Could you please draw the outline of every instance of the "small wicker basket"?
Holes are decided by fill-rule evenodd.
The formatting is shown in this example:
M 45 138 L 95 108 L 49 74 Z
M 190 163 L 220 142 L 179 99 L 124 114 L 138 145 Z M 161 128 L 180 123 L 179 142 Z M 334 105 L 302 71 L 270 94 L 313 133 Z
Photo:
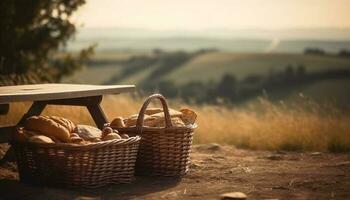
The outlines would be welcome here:
M 194 131 L 196 124 L 192 126 L 180 127 L 172 125 L 171 118 L 166 100 L 161 94 L 154 94 L 146 99 L 139 113 L 136 126 L 127 128 L 120 128 L 112 127 L 123 133 L 140 135 L 141 139 L 136 166 L 136 175 L 171 176 L 180 176 L 186 174 L 189 165 L 190 155 Z M 158 99 L 161 101 L 165 116 L 165 127 L 160 128 L 156 127 L 143 127 L 144 114 L 149 104 L 153 99 Z
M 12 142 L 15 152 L 17 160 L 19 174 L 21 182 L 40 185 L 60 187 L 71 188 L 94 188 L 103 186 L 112 183 L 126 183 L 134 180 L 134 169 L 139 145 L 140 137 L 132 137 L 125 140 L 112 140 L 82 145 L 63 143 L 46 144 L 42 143 L 22 143 Z

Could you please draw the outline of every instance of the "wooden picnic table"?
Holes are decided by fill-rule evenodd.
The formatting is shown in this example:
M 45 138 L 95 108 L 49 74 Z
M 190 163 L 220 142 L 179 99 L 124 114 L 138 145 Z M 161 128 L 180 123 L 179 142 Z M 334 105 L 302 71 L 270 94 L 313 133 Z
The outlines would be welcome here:
M 23 124 L 26 118 L 36 115 L 40 115 L 46 106 L 47 105 L 60 105 L 83 106 L 87 107 L 88 110 L 98 128 L 103 128 L 103 125 L 108 122 L 108 121 L 100 105 L 103 95 L 116 94 L 134 91 L 135 87 L 134 85 L 95 85 L 73 84 L 35 84 L 33 85 L 28 85 L 6 86 L 0 87 L 0 107 L 5 108 L 1 110 L 8 111 L 9 103 L 16 102 L 33 102 L 26 114 L 24 114 L 16 126 L 14 126 L 0 127 L 0 143 L 8 142 L 15 127 L 19 126 Z

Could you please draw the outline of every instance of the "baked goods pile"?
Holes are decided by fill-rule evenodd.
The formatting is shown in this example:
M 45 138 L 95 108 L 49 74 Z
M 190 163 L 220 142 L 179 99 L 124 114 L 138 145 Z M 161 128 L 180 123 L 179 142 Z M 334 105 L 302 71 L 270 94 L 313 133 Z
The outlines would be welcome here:
M 92 126 L 86 125 L 78 125 L 74 124 L 71 120 L 61 117 L 53 116 L 32 116 L 25 120 L 24 127 L 19 128 L 15 135 L 14 134 L 14 139 L 19 142 L 26 142 L 49 143 L 63 143 L 84 144 L 88 144 L 90 143 L 116 139 L 127 139 L 130 137 L 125 134 L 119 134 L 117 130 L 113 130 L 111 127 L 106 127 L 102 130 Z
M 197 114 L 192 110 L 185 108 L 178 111 L 173 109 L 169 109 L 169 112 L 173 126 L 180 127 L 193 126 L 195 123 L 197 116 Z M 143 124 L 143 126 L 152 127 L 164 127 L 165 125 L 165 120 L 164 113 L 162 108 L 148 108 L 145 112 Z M 121 118 L 123 117 L 118 117 L 113 120 L 110 124 L 111 127 L 116 128 L 124 128 L 136 126 L 137 121 L 138 117 L 138 114 L 135 114 L 125 119 Z
M 19 142 L 55 143 L 62 143 L 85 144 L 117 139 L 127 139 L 130 137 L 126 134 L 120 134 L 115 128 L 124 128 L 136 126 L 138 115 L 137 113 L 125 119 L 118 117 L 113 120 L 110 125 L 105 127 L 101 130 L 95 127 L 87 125 L 74 124 L 71 120 L 62 117 L 54 116 L 33 116 L 26 119 L 23 127 L 19 128 L 14 137 L 15 140 Z M 182 109 L 179 111 L 173 109 L 169 109 L 172 123 L 173 126 L 180 127 L 193 126 L 197 117 L 196 113 L 189 109 Z M 148 108 L 145 112 L 143 126 L 152 127 L 165 127 L 165 119 L 163 109 L 159 108 Z

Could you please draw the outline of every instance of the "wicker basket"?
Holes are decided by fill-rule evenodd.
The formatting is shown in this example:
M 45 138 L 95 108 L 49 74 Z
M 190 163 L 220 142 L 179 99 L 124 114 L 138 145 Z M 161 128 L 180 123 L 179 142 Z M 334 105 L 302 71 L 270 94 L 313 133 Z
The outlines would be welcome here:
M 82 145 L 63 143 L 46 144 L 36 143 L 21 143 L 11 142 L 15 150 L 20 178 L 21 182 L 33 184 L 59 187 L 74 188 L 91 188 L 100 187 L 112 183 L 126 183 L 134 180 L 134 169 L 139 145 L 140 137 L 132 137 L 126 140 L 112 140 Z
M 139 175 L 172 176 L 180 176 L 185 174 L 188 170 L 190 158 L 189 156 L 192 144 L 194 130 L 197 125 L 182 127 L 173 126 L 172 124 L 168 106 L 164 97 L 158 93 L 147 98 L 139 113 L 136 125 L 136 127 L 124 128 L 111 127 L 118 129 L 119 132 L 124 133 L 141 135 L 141 139 L 136 166 L 136 174 Z M 152 127 L 143 127 L 144 114 L 149 104 L 153 99 L 159 99 L 162 104 L 165 116 L 165 127 L 160 128 Z

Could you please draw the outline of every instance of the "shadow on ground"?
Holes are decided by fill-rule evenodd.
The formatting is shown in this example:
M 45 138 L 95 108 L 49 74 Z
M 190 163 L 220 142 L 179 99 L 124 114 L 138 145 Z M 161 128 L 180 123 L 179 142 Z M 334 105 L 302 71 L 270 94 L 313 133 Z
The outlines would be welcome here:
M 71 189 L 61 189 L 38 186 L 32 186 L 23 184 L 16 180 L 4 179 L 0 180 L 0 199 L 24 199 L 28 200 L 35 199 L 52 199 L 54 200 L 75 199 L 131 199 L 137 197 L 141 197 L 148 194 L 153 193 L 171 188 L 176 186 L 180 181 L 180 179 L 168 178 L 137 177 L 137 180 L 130 184 L 120 184 L 112 185 L 104 187 L 97 189 L 81 189 L 77 190 Z

